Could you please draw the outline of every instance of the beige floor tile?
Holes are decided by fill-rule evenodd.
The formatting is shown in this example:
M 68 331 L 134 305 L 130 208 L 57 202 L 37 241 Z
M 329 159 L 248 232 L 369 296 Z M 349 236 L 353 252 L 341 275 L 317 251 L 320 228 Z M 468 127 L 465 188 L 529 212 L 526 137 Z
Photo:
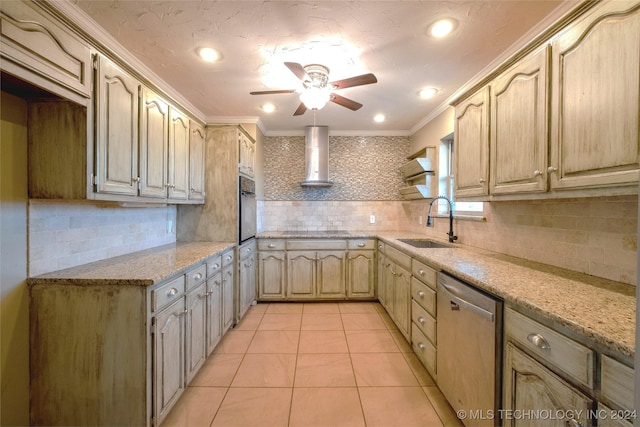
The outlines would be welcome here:
M 246 353 L 297 353 L 299 337 L 299 331 L 280 331 L 278 330 L 274 331 L 269 330 L 265 331 L 257 331 L 254 336 L 252 341 Z
M 286 427 L 288 423 L 292 390 L 291 388 L 230 388 L 212 424 L 213 427 L 252 426 Z
M 292 387 L 294 382 L 294 377 L 296 358 L 296 354 L 246 354 L 235 376 L 231 385 L 233 387 Z
M 303 312 L 304 303 L 270 303 L 268 309 L 267 307 L 266 313 L 271 314 L 299 314 Z
M 400 352 L 399 348 L 391 334 L 388 330 L 350 330 L 345 332 L 350 353 L 368 353 L 391 352 Z
M 419 385 L 411 369 L 401 353 L 352 353 L 351 358 L 358 386 L 417 386 Z
M 207 360 L 191 383 L 192 386 L 229 387 L 245 354 L 236 354 L 214 353 Z
M 437 386 L 429 386 L 427 387 L 423 387 L 423 391 L 424 391 L 442 422 L 445 427 L 464 427 L 464 424 L 457 417 L 454 410 L 450 405 Z
M 208 426 L 213 419 L 225 396 L 227 391 L 227 387 L 188 387 L 162 424 L 162 427 L 185 426 Z
M 399 348 L 401 352 L 406 353 L 413 353 L 413 350 L 411 346 L 407 340 L 398 329 L 394 329 L 389 331 L 394 339 Z
M 343 330 L 342 319 L 340 314 L 318 313 L 308 313 L 304 312 L 302 318 L 301 330 Z
M 324 303 L 315 302 L 311 303 L 304 303 L 303 313 L 306 314 L 318 313 L 333 314 L 339 314 L 340 312 L 337 303 Z
M 247 313 L 234 328 L 234 330 L 251 330 L 255 331 L 258 327 L 263 317 L 263 313 L 255 312 L 250 313 L 248 311 Z
M 409 365 L 421 386 L 432 386 L 436 383 L 417 356 L 413 353 L 403 353 L 405 359 Z
M 339 304 L 340 313 L 346 314 L 363 313 L 377 313 L 376 304 L 371 302 L 344 302 Z
M 397 426 L 410 427 L 414 426 L 442 427 L 443 425 L 435 410 L 420 387 L 360 387 L 359 391 L 366 422 L 368 427 L 382 426 L 381 427 Z
M 343 426 L 356 427 L 365 425 L 357 388 L 294 388 L 293 393 L 289 427 L 334 427 Z
M 387 329 L 380 316 L 378 313 L 359 313 L 353 314 L 350 313 L 346 314 L 341 314 L 344 327 L 345 330 L 382 330 Z
M 227 332 L 221 341 L 216 347 L 214 351 L 216 353 L 224 353 L 228 354 L 233 353 L 238 353 L 242 354 L 245 353 L 255 333 L 254 331 L 247 331 L 233 330 L 228 332 Z
M 261 322 L 257 330 L 300 330 L 302 313 L 290 314 L 282 314 L 278 313 L 276 314 L 265 313 Z
M 299 348 L 298 352 L 301 354 L 308 353 L 349 353 L 344 331 L 300 331 L 300 337 Z
M 350 386 L 354 387 L 356 385 L 350 357 L 348 354 L 299 354 L 297 360 L 294 387 L 339 387 Z

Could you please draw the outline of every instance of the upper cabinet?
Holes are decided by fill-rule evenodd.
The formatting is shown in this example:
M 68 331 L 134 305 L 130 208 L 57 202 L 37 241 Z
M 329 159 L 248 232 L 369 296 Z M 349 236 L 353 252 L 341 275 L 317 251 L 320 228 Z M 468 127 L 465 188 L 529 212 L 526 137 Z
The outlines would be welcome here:
M 250 178 L 254 178 L 255 174 L 255 158 L 256 156 L 255 141 L 243 132 L 238 132 L 239 156 L 239 173 Z
M 188 199 L 189 189 L 189 138 L 190 134 L 189 129 L 189 118 L 174 108 L 170 108 L 169 119 L 169 172 L 168 195 L 169 199 L 175 199 L 184 200 Z
M 168 126 L 169 122 L 169 104 L 160 96 L 146 87 L 142 87 L 142 95 L 140 121 L 140 142 L 139 146 L 140 160 L 140 196 L 147 197 L 164 198 L 167 192 L 168 174 L 168 150 L 169 144 L 168 140 L 169 134 Z
M 640 4 L 632 2 L 605 2 L 596 4 L 564 27 L 551 29 L 546 39 L 528 47 L 518 60 L 488 76 L 482 88 L 472 93 L 463 95 L 455 105 L 455 193 L 457 198 L 483 200 L 574 197 L 637 193 L 639 141 L 640 93 Z
M 195 122 L 191 121 L 190 126 L 190 136 L 189 143 L 190 155 L 189 153 L 190 165 L 189 169 L 190 173 L 189 181 L 190 183 L 189 196 L 189 200 L 204 200 L 205 196 L 205 131 L 204 127 Z

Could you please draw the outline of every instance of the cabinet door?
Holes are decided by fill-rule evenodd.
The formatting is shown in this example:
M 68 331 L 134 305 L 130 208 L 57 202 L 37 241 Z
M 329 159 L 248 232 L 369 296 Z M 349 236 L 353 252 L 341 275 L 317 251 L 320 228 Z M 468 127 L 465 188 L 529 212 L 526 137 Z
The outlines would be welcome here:
M 167 198 L 167 178 L 169 107 L 168 103 L 157 94 L 147 88 L 143 87 L 142 92 L 140 131 L 140 162 L 140 195 L 145 197 L 162 198 Z
M 241 132 L 239 134 L 239 172 L 252 178 L 254 177 L 255 163 L 255 142 Z
M 319 298 L 344 298 L 346 295 L 346 253 L 343 251 L 317 251 L 316 272 L 317 275 L 316 280 L 316 296 Z
M 552 46 L 552 64 L 553 68 L 552 95 L 551 169 L 550 183 L 552 189 L 586 188 L 605 187 L 632 184 L 638 182 L 638 161 L 640 102 L 640 4 L 629 2 L 604 2 L 556 38 Z
M 593 401 L 572 387 L 559 377 L 510 343 L 507 343 L 505 351 L 503 400 L 506 416 L 503 422 L 505 426 L 548 426 L 551 420 L 542 418 L 507 417 L 511 413 L 533 413 L 537 410 L 544 410 L 554 414 L 558 413 L 575 415 L 577 423 L 583 426 L 592 426 L 592 420 L 587 418 L 588 411 L 593 408 Z M 558 424 L 565 425 L 579 425 L 577 424 L 568 424 L 568 420 L 558 420 Z
M 298 299 L 305 298 L 307 299 L 315 297 L 316 265 L 316 251 L 289 251 L 287 254 L 287 260 L 288 274 L 287 287 L 288 291 L 287 296 L 290 298 Z
M 223 335 L 233 324 L 234 320 L 234 264 L 232 263 L 223 267 L 222 274 L 222 331 Z
M 207 304 L 207 294 L 206 283 L 204 282 L 186 295 L 186 333 L 185 337 L 186 345 L 186 383 L 188 384 L 202 366 L 207 356 L 206 352 Z
M 174 108 L 170 108 L 169 119 L 170 117 L 169 130 L 169 163 L 168 167 L 169 175 L 169 190 L 168 195 L 170 199 L 177 199 L 184 200 L 188 198 L 189 182 L 189 121 L 187 117 Z
M 355 251 L 351 250 L 348 255 L 348 262 L 347 269 L 348 273 L 347 286 L 347 298 L 373 298 L 375 295 L 374 290 L 375 268 L 375 260 L 374 251 L 359 250 Z
M 400 331 L 407 339 L 410 343 L 411 309 L 411 273 L 407 270 L 397 265 L 393 266 L 394 279 L 393 284 L 393 293 L 394 297 L 393 304 L 393 318 Z
M 454 156 L 454 174 L 455 194 L 456 198 L 474 196 L 487 196 L 489 189 L 488 185 L 489 173 L 489 88 L 485 87 L 472 96 L 455 107 Z
M 382 252 L 378 252 L 377 275 L 377 287 L 376 292 L 378 299 L 386 310 L 386 297 L 385 286 L 384 281 L 386 276 L 385 273 L 385 266 L 387 262 L 386 255 Z
M 190 161 L 189 200 L 204 200 L 205 196 L 205 145 L 205 133 L 204 128 L 191 120 L 190 124 L 189 157 Z
M 395 265 L 390 259 L 391 258 L 386 257 L 386 262 L 384 265 L 382 286 L 383 284 L 383 293 L 385 296 L 384 300 L 383 305 L 388 313 L 393 319 L 394 313 L 394 302 L 395 298 L 394 291 L 394 282 L 395 278 L 393 269 Z
M 256 275 L 256 269 L 255 256 L 252 254 L 240 260 L 239 273 L 239 304 L 238 321 L 244 315 L 255 299 Z
M 505 194 L 539 192 L 545 192 L 547 188 L 546 170 L 547 160 L 548 110 L 548 76 L 549 48 L 545 47 L 534 52 L 497 78 L 492 85 L 491 97 L 490 164 L 491 175 L 490 186 L 492 194 Z
M 216 274 L 207 280 L 207 355 L 211 354 L 215 347 L 220 341 L 222 337 L 222 273 L 221 271 Z
M 110 193 L 126 195 L 138 195 L 138 138 L 139 82 L 105 57 L 98 55 L 95 104 L 96 114 L 96 174 L 97 180 L 96 191 L 102 193 Z
M 180 396 L 184 389 L 184 368 L 185 364 L 184 347 L 184 298 L 181 298 L 158 314 L 155 318 L 154 326 L 153 345 L 154 349 L 153 358 L 154 415 L 158 424 L 163 419 Z
M 258 268 L 259 280 L 259 292 L 258 296 L 260 300 L 277 299 L 284 299 L 286 288 L 286 260 L 284 251 L 261 251 L 259 254 L 259 263 Z

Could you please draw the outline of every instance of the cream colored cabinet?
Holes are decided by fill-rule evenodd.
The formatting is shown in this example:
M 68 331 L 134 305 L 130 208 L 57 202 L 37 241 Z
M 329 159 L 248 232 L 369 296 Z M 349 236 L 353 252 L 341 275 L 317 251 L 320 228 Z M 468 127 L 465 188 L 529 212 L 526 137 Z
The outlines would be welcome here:
M 627 186 L 632 185 L 637 191 L 638 171 L 640 100 L 640 3 L 624 2 L 603 2 L 556 37 L 552 44 L 552 68 L 554 76 L 552 83 L 552 113 L 550 173 L 551 189 L 556 190 Z
M 468 197 L 487 196 L 489 192 L 489 101 L 490 88 L 486 86 L 459 104 L 455 108 L 454 139 L 455 154 L 454 169 L 454 189 L 456 198 Z
M 542 192 L 547 191 L 548 117 L 548 86 L 549 48 L 545 46 L 529 55 L 495 79 L 491 85 L 490 170 L 490 193 L 496 195 L 504 194 Z
M 235 258 L 234 251 L 230 250 L 222 254 L 222 334 L 226 333 L 233 325 L 235 320 L 235 307 L 234 303 L 235 297 L 235 280 L 236 278 L 234 273 L 235 267 Z
M 204 264 L 187 273 L 187 281 L 185 334 L 186 364 L 186 383 L 188 384 L 202 366 L 207 357 L 207 295 L 206 274 L 207 266 Z
M 237 321 L 241 319 L 249 308 L 256 300 L 256 243 L 254 238 L 248 242 L 243 244 L 239 248 L 239 289 Z
M 362 298 L 370 299 L 375 297 L 375 282 L 376 278 L 375 274 L 376 268 L 375 245 L 375 240 L 371 239 L 348 240 L 347 271 L 347 297 L 351 299 Z
M 287 297 L 293 299 L 313 299 L 316 295 L 316 251 L 287 251 Z
M 285 241 L 284 239 L 258 239 L 258 300 L 281 300 L 285 299 L 287 283 Z
M 95 129 L 96 147 L 95 184 L 97 192 L 121 195 L 134 196 L 138 195 L 138 139 L 139 93 L 141 86 L 138 80 L 125 71 L 113 62 L 101 55 L 97 55 L 96 63 L 95 102 L 96 125 Z
M 402 334 L 403 334 L 409 343 L 411 340 L 411 257 L 390 245 L 385 245 L 385 253 L 386 261 L 383 281 L 385 289 L 386 310 Z
M 167 177 L 169 137 L 169 104 L 158 94 L 143 86 L 142 91 L 140 122 L 140 141 L 139 145 L 140 163 L 140 179 L 139 192 L 140 196 L 165 199 L 167 195 Z
M 256 152 L 255 141 L 242 131 L 238 133 L 239 159 L 239 173 L 250 178 L 254 178 L 255 172 L 255 164 Z
M 378 242 L 378 251 L 377 255 L 378 259 L 377 266 L 377 281 L 376 283 L 377 287 L 376 292 L 378 299 L 384 308 L 389 311 L 387 303 L 388 298 L 386 290 L 386 280 L 387 276 L 386 271 L 390 266 L 388 262 L 384 251 L 385 249 L 385 244 L 382 242 Z M 390 272 L 388 275 L 390 276 Z
M 207 303 L 207 321 L 206 342 L 207 356 L 211 354 L 221 339 L 223 334 L 222 329 L 222 260 L 220 256 L 216 256 L 207 262 Z
M 316 264 L 317 272 L 317 280 L 316 297 L 322 299 L 344 299 L 346 296 L 346 251 L 318 251 Z
M 194 121 L 190 121 L 189 156 L 190 167 L 189 168 L 189 193 L 188 198 L 191 200 L 204 200 L 205 196 L 205 132 L 204 127 Z
M 169 114 L 169 161 L 168 172 L 169 176 L 168 189 L 168 198 L 184 200 L 188 199 L 189 191 L 189 139 L 190 134 L 189 129 L 189 118 L 174 108 L 171 108 Z
M 345 240 L 323 239 L 308 240 L 304 239 L 290 239 L 286 241 L 287 255 L 287 299 L 344 299 L 346 295 L 346 254 L 347 244 Z

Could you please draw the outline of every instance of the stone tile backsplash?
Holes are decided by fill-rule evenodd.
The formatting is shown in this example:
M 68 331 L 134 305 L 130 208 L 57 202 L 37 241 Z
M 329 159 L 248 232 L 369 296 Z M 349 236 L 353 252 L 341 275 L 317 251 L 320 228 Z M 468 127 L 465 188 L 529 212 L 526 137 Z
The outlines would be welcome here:
M 176 242 L 176 206 L 167 206 L 136 208 L 124 208 L 111 203 L 77 202 L 31 199 L 29 203 L 29 277 L 133 252 L 169 243 Z

